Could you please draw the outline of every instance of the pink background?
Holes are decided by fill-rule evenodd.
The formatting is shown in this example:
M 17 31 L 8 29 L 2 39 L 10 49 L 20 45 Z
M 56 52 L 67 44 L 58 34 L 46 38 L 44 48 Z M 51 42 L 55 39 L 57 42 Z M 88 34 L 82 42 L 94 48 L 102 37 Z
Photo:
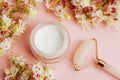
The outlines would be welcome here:
M 62 60 L 59 62 L 54 64 L 50 64 L 50 66 L 54 67 L 55 71 L 54 75 L 55 73 L 56 80 L 117 80 L 117 79 L 103 71 L 98 68 L 94 65 L 90 65 L 90 66 L 78 72 L 75 71 L 73 67 L 72 61 L 73 55 L 74 54 L 76 49 L 80 43 L 84 40 L 86 40 L 94 37 L 95 38 L 98 40 L 99 50 L 99 54 L 100 58 L 104 59 L 107 62 L 112 65 L 119 70 L 120 70 L 120 61 L 119 63 L 120 57 L 120 32 L 116 32 L 112 30 L 107 30 L 101 27 L 96 29 L 92 31 L 82 31 L 79 25 L 74 22 L 75 21 L 70 20 L 66 21 L 67 20 L 62 20 L 64 21 L 60 22 L 62 24 L 67 28 L 70 34 L 70 45 L 67 50 L 66 53 L 67 56 Z M 38 15 L 34 18 L 36 19 L 30 21 L 28 27 L 23 35 L 16 39 L 16 40 L 13 44 L 11 49 L 9 50 L 7 55 L 15 55 L 15 56 L 19 55 L 23 55 L 28 61 L 28 63 L 32 63 L 36 61 L 36 60 L 31 51 L 29 47 L 29 36 L 31 31 L 37 24 L 42 23 L 49 21 L 59 22 L 59 20 L 54 16 L 51 14 L 46 12 L 45 7 L 44 9 L 43 5 L 42 3 L 39 7 L 38 11 Z M 0 59 L 0 80 L 3 80 L 4 72 L 4 70 L 7 66 L 8 68 L 8 60 L 7 56 L 1 56 Z

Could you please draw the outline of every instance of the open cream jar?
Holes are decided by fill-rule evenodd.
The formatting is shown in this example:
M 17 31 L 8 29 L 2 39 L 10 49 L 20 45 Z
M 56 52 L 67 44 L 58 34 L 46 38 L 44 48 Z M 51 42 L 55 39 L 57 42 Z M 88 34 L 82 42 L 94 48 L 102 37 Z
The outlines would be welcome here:
M 40 24 L 35 27 L 32 32 L 30 36 L 30 45 L 33 52 L 37 58 L 46 63 L 51 63 L 55 62 L 59 60 L 63 57 L 64 57 L 65 51 L 67 48 L 69 44 L 69 36 L 68 32 L 63 25 L 60 24 L 55 22 L 47 22 L 49 23 Z

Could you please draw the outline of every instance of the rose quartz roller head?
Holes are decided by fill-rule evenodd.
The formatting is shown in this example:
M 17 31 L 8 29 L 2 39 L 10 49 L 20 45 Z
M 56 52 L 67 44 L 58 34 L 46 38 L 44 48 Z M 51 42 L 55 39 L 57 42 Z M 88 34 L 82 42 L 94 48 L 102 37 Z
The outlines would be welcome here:
M 96 65 L 100 68 L 106 71 L 107 72 L 108 72 L 115 77 L 119 79 L 120 79 L 120 71 L 115 69 L 115 68 L 108 64 L 104 61 L 102 59 L 98 58 L 98 52 L 97 48 L 98 50 L 97 45 L 97 43 L 96 39 L 89 39 L 91 40 L 87 40 L 82 43 L 78 48 L 76 51 L 76 52 L 73 59 L 73 64 L 76 71 L 78 71 L 85 67 L 88 63 L 88 62 L 91 63 L 89 59 L 90 57 L 90 53 L 91 55 L 90 51 L 94 49 L 92 48 L 95 48 L 96 47 L 96 57 L 97 63 L 94 64 Z M 94 45 L 95 45 L 96 45 L 95 47 Z
M 93 50 L 95 42 L 94 40 L 87 40 L 82 43 L 81 44 L 77 49 L 76 51 L 73 59 L 74 69 L 78 71 L 85 67 L 90 63 L 93 61 L 90 61 L 90 56 L 92 55 L 93 57 L 93 54 L 89 52 Z

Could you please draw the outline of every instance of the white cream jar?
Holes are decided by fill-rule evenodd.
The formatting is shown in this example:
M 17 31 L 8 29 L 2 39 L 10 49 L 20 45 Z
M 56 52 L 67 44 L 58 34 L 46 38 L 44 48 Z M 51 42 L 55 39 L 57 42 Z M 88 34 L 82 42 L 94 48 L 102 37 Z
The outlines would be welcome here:
M 67 48 L 69 44 L 69 35 L 67 31 L 64 26 L 58 23 L 52 22 L 47 22 L 49 23 L 40 24 L 34 28 L 30 36 L 30 45 L 32 50 L 38 59 L 39 59 L 47 63 L 51 63 L 55 62 L 59 60 L 64 56 L 65 52 L 65 51 Z

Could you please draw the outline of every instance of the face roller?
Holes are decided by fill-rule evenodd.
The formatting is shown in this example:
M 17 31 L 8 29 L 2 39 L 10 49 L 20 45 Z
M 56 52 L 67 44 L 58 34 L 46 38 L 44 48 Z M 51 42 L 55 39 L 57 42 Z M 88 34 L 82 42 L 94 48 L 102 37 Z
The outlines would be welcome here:
M 103 60 L 98 57 L 98 49 L 97 40 L 95 39 L 92 39 L 85 41 L 80 45 L 76 51 L 75 56 L 74 54 L 73 62 L 75 70 L 77 71 L 81 70 L 81 69 L 86 67 L 86 65 L 87 67 L 90 62 L 91 64 L 90 60 L 87 59 L 89 58 L 91 54 L 90 51 L 92 51 L 95 46 L 96 48 L 96 60 L 95 65 L 104 70 L 107 72 L 108 72 L 115 77 L 119 79 L 120 79 L 120 71 L 115 69 L 115 68 L 110 65 Z

